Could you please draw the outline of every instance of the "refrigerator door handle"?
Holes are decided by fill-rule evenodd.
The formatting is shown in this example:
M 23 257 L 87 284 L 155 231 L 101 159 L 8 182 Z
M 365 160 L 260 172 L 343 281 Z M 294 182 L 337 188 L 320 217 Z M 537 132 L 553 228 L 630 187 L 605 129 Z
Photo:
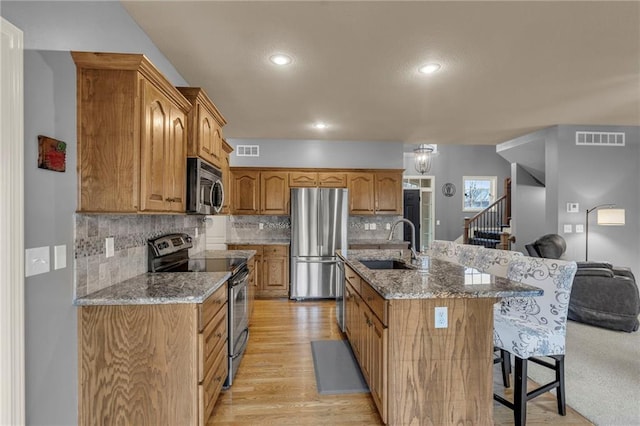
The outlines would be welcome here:
M 300 259 L 294 261 L 297 263 L 314 263 L 333 264 L 337 264 L 342 263 L 338 260 L 298 260 Z

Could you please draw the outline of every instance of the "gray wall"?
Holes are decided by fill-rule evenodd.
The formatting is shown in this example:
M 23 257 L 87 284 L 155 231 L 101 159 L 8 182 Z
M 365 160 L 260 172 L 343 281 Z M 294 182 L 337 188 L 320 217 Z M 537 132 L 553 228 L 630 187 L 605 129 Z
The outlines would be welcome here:
M 256 139 L 228 139 L 227 142 L 235 148 L 230 158 L 230 166 L 286 167 L 317 168 L 374 168 L 401 169 L 403 165 L 403 143 L 394 142 L 325 141 L 321 140 L 278 140 Z M 259 145 L 260 157 L 237 157 L 236 145 Z
M 25 283 L 26 383 L 26 422 L 30 425 L 77 425 L 77 369 L 76 308 L 72 307 L 73 293 L 73 268 L 74 254 L 73 215 L 76 208 L 76 100 L 75 67 L 69 54 L 70 50 L 137 52 L 146 54 L 173 83 L 182 85 L 186 83 L 117 2 L 17 2 L 3 1 L 0 11 L 3 17 L 24 31 L 24 63 L 25 111 L 24 115 L 25 165 L 25 248 L 60 245 L 67 245 L 67 268 L 27 278 Z M 37 169 L 37 137 L 41 133 L 67 142 L 67 161 L 65 174 Z
M 558 220 L 557 233 L 563 235 L 567 242 L 567 258 L 584 261 L 585 247 L 585 234 L 566 234 L 562 232 L 564 224 L 572 224 L 575 231 L 575 224 L 585 224 L 585 210 L 604 203 L 615 203 L 618 208 L 624 208 L 626 212 L 626 226 L 598 226 L 596 222 L 596 212 L 590 213 L 589 244 L 589 260 L 608 260 L 617 265 L 632 267 L 636 276 L 640 276 L 640 200 L 637 189 L 640 182 L 640 165 L 638 152 L 640 148 L 640 127 L 596 126 L 559 126 L 550 141 L 555 141 L 558 151 L 558 177 L 555 183 L 546 181 L 557 187 L 558 197 Z M 626 147 L 575 146 L 575 132 L 580 130 L 607 131 L 622 131 L 626 133 Z M 579 213 L 566 213 L 567 202 L 579 202 Z
M 513 220 L 512 227 L 513 234 L 516 235 L 516 242 L 512 246 L 512 250 L 520 251 L 526 254 L 525 244 L 535 240 L 542 235 L 540 232 L 546 228 L 545 211 L 546 213 L 546 194 L 545 187 L 532 177 L 527 171 L 517 164 L 513 162 L 512 167 L 512 217 L 517 218 Z M 517 225 L 522 223 L 522 227 Z
M 539 191 L 529 188 L 527 184 L 521 185 L 522 169 L 515 165 L 513 178 L 516 182 L 514 200 L 515 234 L 518 240 L 516 250 L 524 251 L 524 244 L 544 234 L 555 233 L 562 235 L 567 243 L 566 259 L 579 261 L 585 259 L 586 234 L 574 232 L 577 224 L 586 225 L 585 210 L 604 203 L 613 203 L 626 211 L 626 226 L 597 226 L 595 211 L 589 216 L 589 260 L 609 260 L 615 265 L 631 267 L 637 277 L 640 273 L 640 194 L 638 190 L 640 179 L 640 126 L 586 126 L 558 125 L 506 142 L 504 146 L 516 146 L 521 143 L 544 144 L 545 174 L 544 203 L 540 201 Z M 626 147 L 575 146 L 575 132 L 580 130 L 626 132 Z M 571 202 L 579 203 L 579 213 L 567 213 L 566 205 Z M 573 233 L 564 233 L 564 224 L 572 225 Z M 538 211 L 544 219 L 543 223 L 535 217 Z
M 462 182 L 463 176 L 497 176 L 497 188 L 498 196 L 503 195 L 504 179 L 510 176 L 510 164 L 503 158 L 496 153 L 495 146 L 474 145 L 470 146 L 452 145 L 438 145 L 438 154 L 433 158 L 431 170 L 428 175 L 435 177 L 434 193 L 435 197 L 435 221 L 440 220 L 440 225 L 435 225 L 435 239 L 446 240 L 455 240 L 463 234 L 464 228 L 464 218 L 473 216 L 476 212 L 463 212 L 463 193 Z M 406 176 L 419 175 L 414 166 L 414 158 L 412 154 L 405 156 L 404 167 Z M 448 182 L 453 183 L 457 189 L 454 197 L 445 197 L 442 192 L 442 186 Z

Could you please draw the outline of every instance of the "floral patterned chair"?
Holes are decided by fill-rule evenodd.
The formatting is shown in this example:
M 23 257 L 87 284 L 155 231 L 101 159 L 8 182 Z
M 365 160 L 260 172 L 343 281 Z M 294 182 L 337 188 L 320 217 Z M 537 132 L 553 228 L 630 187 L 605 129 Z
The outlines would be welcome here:
M 506 250 L 492 249 L 480 247 L 477 251 L 472 263 L 471 266 L 481 271 L 506 278 L 509 262 L 515 257 L 521 257 L 524 255 L 519 252 Z
M 506 276 L 510 279 L 544 289 L 544 296 L 523 298 L 517 297 L 505 298 L 501 301 L 500 310 L 494 314 L 494 347 L 500 351 L 500 362 L 503 374 L 504 386 L 509 387 L 508 373 L 511 369 L 509 354 L 513 354 L 515 359 L 514 380 L 514 399 L 513 403 L 494 393 L 494 399 L 514 410 L 515 425 L 524 425 L 526 418 L 526 401 L 556 387 L 558 412 L 562 415 L 566 415 L 565 400 L 564 365 L 566 323 L 572 284 L 577 268 L 576 262 L 524 256 L 514 256 L 509 263 Z M 537 389 L 527 393 L 527 360 L 555 370 L 555 380 Z M 549 357 L 553 362 L 537 358 Z
M 459 244 L 452 241 L 438 240 L 433 240 L 427 253 L 434 258 L 443 260 L 460 265 L 468 266 L 472 265 L 477 252 L 482 246 L 463 244 Z

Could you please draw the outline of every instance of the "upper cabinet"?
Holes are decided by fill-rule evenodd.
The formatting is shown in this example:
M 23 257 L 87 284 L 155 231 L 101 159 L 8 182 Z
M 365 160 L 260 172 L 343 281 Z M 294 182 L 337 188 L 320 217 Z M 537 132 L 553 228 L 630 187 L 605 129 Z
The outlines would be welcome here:
M 71 52 L 77 68 L 78 152 L 78 212 L 124 213 L 145 212 L 185 212 L 187 129 L 187 114 L 191 109 L 191 104 L 153 65 L 144 55 L 82 52 Z
M 289 171 L 289 187 L 321 187 L 346 188 L 347 184 L 346 173 L 338 171 L 332 172 L 321 172 L 298 170 L 300 171 Z
M 187 156 L 197 156 L 212 164 L 218 168 L 222 168 L 224 155 L 222 127 L 226 124 L 226 121 L 213 103 L 203 89 L 195 87 L 178 87 L 177 89 L 192 103 L 193 107 L 189 113 L 188 118 L 188 133 Z
M 348 184 L 350 204 L 350 213 L 357 215 L 390 214 L 399 215 L 403 214 L 402 207 L 403 200 L 402 195 L 402 171 L 391 171 L 387 172 L 377 171 L 375 172 L 352 172 L 348 174 Z
M 274 171 L 263 171 L 252 169 L 247 170 L 240 168 L 231 170 L 231 182 L 232 198 L 231 213 L 241 215 L 263 214 L 266 215 L 289 215 L 289 199 L 290 197 L 288 172 Z

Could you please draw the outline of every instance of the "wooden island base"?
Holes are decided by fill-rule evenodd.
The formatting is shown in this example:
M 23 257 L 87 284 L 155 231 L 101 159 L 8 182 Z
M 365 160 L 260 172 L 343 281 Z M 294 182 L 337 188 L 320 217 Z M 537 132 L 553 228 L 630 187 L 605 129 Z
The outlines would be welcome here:
M 387 423 L 395 425 L 404 424 L 493 424 L 492 354 L 493 306 L 497 299 L 485 298 L 456 298 L 450 299 L 410 299 L 389 301 L 388 354 L 388 412 Z M 448 328 L 435 328 L 435 307 L 448 307 Z

